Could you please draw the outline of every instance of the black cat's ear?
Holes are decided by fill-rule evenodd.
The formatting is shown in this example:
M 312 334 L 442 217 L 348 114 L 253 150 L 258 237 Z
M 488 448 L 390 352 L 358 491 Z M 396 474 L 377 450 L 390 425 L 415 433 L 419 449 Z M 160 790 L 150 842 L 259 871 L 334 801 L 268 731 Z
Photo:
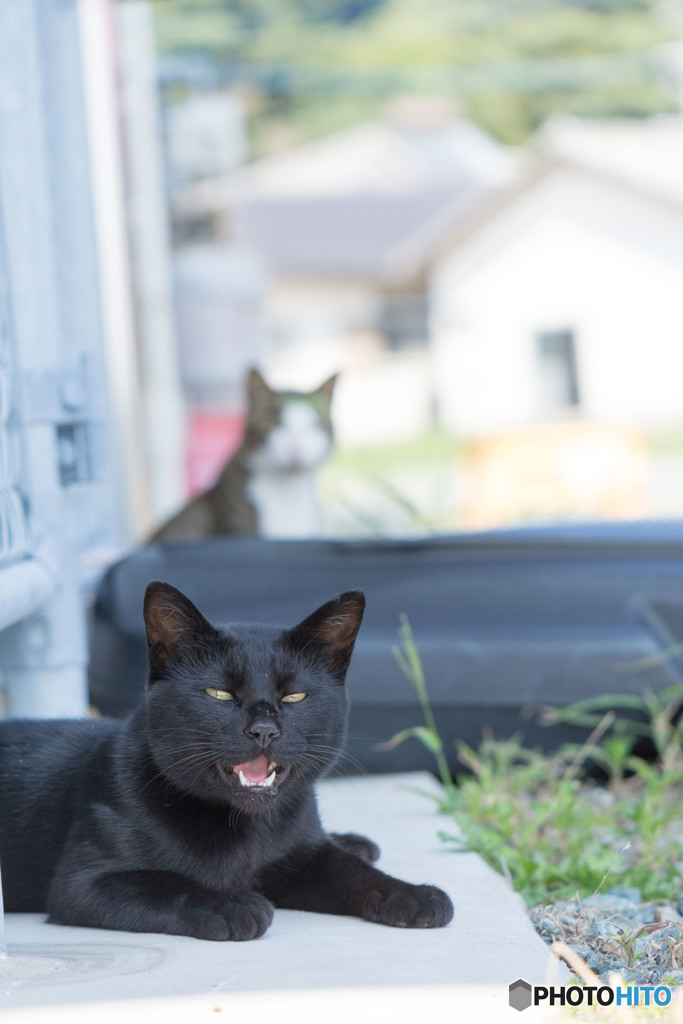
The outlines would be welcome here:
M 149 668 L 149 682 L 152 683 L 165 675 L 169 664 L 179 647 L 193 644 L 199 636 L 217 632 L 187 597 L 172 585 L 154 580 L 147 587 L 144 600 L 143 612 L 147 636 Z
M 365 596 L 360 590 L 346 592 L 324 604 L 300 623 L 289 631 L 290 642 L 297 651 L 314 655 L 322 655 L 337 676 L 343 680 L 347 670 L 358 631 L 361 624 L 365 607 Z
M 338 378 L 338 374 L 335 374 L 329 378 L 315 391 L 315 395 L 319 396 L 329 402 L 333 401 L 332 400 L 334 389 Z

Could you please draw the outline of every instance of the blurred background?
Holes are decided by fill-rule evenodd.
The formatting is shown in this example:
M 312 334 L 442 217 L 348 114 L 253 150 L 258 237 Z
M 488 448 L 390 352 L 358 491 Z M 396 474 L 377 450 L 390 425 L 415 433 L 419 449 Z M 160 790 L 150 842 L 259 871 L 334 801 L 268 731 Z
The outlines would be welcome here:
M 118 423 L 112 435 L 121 443 L 127 429 L 146 493 L 128 500 L 129 534 L 135 539 L 210 482 L 240 439 L 246 369 L 257 364 L 272 386 L 307 390 L 340 370 L 334 408 L 336 451 L 318 477 L 327 536 L 399 536 L 542 522 L 679 516 L 683 509 L 683 4 L 669 0 L 277 0 L 82 0 L 82 11 L 101 6 L 101 25 L 86 24 L 85 33 L 105 34 L 99 66 L 83 53 L 86 94 L 108 70 L 117 139 L 96 140 L 102 109 L 91 103 L 92 146 L 116 146 L 121 158 L 120 215 L 126 222 L 121 257 L 130 286 L 130 334 L 108 338 L 109 348 L 128 349 L 129 377 L 110 386 L 138 394 L 136 417 Z M 120 417 L 121 397 L 114 392 L 111 409 Z
M 683 508 L 683 3 L 677 0 L 122 0 L 0 0 L 0 538 L 0 657 L 15 711 L 24 673 L 42 665 L 49 694 L 50 665 L 84 661 L 84 638 L 60 624 L 79 591 L 211 481 L 239 443 L 245 416 L 245 375 L 255 365 L 274 388 L 312 389 L 336 372 L 334 452 L 317 473 L 325 537 L 411 537 L 532 524 L 679 518 Z

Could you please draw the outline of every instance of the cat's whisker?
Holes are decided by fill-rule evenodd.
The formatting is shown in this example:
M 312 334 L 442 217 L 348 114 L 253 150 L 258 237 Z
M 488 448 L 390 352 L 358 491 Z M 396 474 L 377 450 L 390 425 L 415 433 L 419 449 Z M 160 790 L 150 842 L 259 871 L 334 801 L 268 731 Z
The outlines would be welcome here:
M 241 808 L 233 805 L 231 808 L 228 818 L 228 826 L 231 830 L 235 828 L 240 817 L 242 812 Z
M 150 778 L 141 791 L 143 791 L 159 779 L 164 778 L 170 786 L 171 782 L 168 776 L 168 772 L 182 765 L 186 768 L 207 768 L 215 759 L 215 752 L 205 746 L 207 740 L 204 740 L 204 745 L 198 750 L 193 753 L 164 766 L 159 772 Z M 179 781 L 183 778 L 183 774 L 175 773 Z
M 369 772 L 365 767 L 356 757 L 345 751 L 340 752 L 333 747 L 320 745 L 310 746 L 309 750 L 314 751 L 328 752 L 334 755 L 335 761 L 340 762 L 344 761 L 348 762 L 356 768 L 359 774 L 367 775 Z
M 314 754 L 306 753 L 299 756 L 298 762 L 291 767 L 304 778 L 306 774 L 303 769 L 304 764 L 310 766 L 314 774 L 312 781 L 317 776 L 322 776 L 335 774 L 335 764 Z M 342 774 L 337 770 L 336 774 Z

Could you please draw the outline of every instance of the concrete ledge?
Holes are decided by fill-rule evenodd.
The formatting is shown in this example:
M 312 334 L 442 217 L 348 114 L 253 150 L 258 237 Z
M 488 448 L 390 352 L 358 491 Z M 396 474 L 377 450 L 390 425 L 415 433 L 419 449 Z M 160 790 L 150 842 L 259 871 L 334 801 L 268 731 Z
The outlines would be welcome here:
M 432 802 L 422 794 L 438 794 L 439 786 L 427 772 L 326 781 L 319 786 L 320 813 L 328 830 L 363 832 L 381 844 L 381 869 L 410 881 L 436 883 L 452 895 L 456 918 L 447 928 L 431 930 L 392 929 L 349 918 L 279 911 L 265 936 L 252 943 L 214 943 L 174 936 L 137 934 L 47 925 L 39 915 L 7 915 L 8 959 L 0 961 L 0 1005 L 3 1021 L 50 1022 L 127 1021 L 217 1020 L 219 1012 L 248 1013 L 250 1019 L 306 1022 L 322 1016 L 328 1022 L 371 1019 L 373 1004 L 384 1019 L 413 1020 L 438 1007 L 461 1011 L 468 1007 L 483 1020 L 520 1019 L 508 1005 L 507 986 L 520 977 L 533 984 L 546 982 L 549 960 L 547 948 L 534 930 L 519 897 L 474 853 L 455 853 L 438 839 L 437 830 L 456 831 L 450 819 L 437 817 Z M 559 984 L 569 976 L 562 970 L 554 980 Z M 486 1006 L 493 1016 L 482 1015 Z

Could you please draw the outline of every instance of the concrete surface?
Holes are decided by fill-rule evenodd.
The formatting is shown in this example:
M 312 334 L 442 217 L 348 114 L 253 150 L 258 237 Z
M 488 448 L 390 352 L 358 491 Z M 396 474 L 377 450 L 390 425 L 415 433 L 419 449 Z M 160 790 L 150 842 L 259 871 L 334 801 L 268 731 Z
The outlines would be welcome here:
M 329 830 L 362 832 L 381 844 L 381 869 L 410 881 L 436 883 L 450 893 L 455 906 L 455 919 L 447 928 L 431 930 L 398 930 L 353 919 L 278 910 L 271 928 L 259 941 L 243 943 L 215 943 L 175 936 L 137 934 L 47 925 L 40 915 L 8 915 L 6 922 L 8 957 L 0 962 L 0 1012 L 3 1022 L 128 1022 L 220 1020 L 219 1013 L 252 1020 L 304 1023 L 324 1017 L 326 1024 L 386 1020 L 396 1023 L 447 1011 L 448 1019 L 494 1021 L 520 1020 L 508 1004 L 508 985 L 520 977 L 534 984 L 546 983 L 550 960 L 546 946 L 533 930 L 519 897 L 476 854 L 456 852 L 438 839 L 438 830 L 456 831 L 450 819 L 438 816 L 425 793 L 438 794 L 439 786 L 427 772 L 326 781 L 318 786 L 322 820 Z M 557 985 L 568 977 L 561 971 L 553 980 Z

